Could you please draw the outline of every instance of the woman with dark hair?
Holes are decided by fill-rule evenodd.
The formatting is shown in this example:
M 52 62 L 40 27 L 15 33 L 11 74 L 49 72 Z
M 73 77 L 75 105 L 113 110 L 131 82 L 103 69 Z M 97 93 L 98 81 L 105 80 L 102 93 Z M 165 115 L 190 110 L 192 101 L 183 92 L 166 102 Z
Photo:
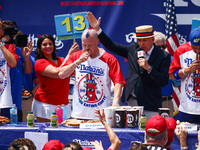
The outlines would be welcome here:
M 64 79 L 60 79 L 58 75 L 59 70 L 65 58 L 61 57 L 57 57 L 55 52 L 56 50 L 55 41 L 53 37 L 50 35 L 47 34 L 43 35 L 38 39 L 37 46 L 35 53 L 36 55 L 35 60 L 36 58 L 35 67 L 35 71 L 40 83 L 40 85 L 34 96 L 32 107 L 33 112 L 36 117 L 38 122 L 50 122 L 50 117 L 53 111 L 54 113 L 57 106 L 58 105 L 64 104 L 68 111 L 67 113 L 69 118 L 71 111 L 71 107 L 67 104 L 69 103 L 68 99 L 69 87 L 70 76 Z M 66 61 L 72 52 L 76 51 L 79 49 L 79 45 L 75 42 L 70 49 L 67 56 L 65 59 Z

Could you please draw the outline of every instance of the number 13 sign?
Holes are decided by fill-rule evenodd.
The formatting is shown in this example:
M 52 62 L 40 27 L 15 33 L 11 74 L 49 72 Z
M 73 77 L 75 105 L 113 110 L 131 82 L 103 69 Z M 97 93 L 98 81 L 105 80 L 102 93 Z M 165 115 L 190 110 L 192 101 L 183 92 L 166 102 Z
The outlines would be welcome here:
M 74 39 L 81 38 L 82 33 L 85 29 L 89 28 L 89 23 L 86 17 L 87 13 L 88 12 L 81 12 L 77 13 L 67 14 L 60 15 L 56 15 L 54 16 L 56 31 L 57 36 L 59 40 L 63 40 Z

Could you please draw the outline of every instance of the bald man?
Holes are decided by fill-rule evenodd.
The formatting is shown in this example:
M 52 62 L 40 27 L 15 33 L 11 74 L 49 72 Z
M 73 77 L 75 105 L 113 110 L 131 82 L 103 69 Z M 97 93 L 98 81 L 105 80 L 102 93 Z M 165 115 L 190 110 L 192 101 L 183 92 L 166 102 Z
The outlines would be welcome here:
M 122 87 L 126 84 L 123 76 L 118 62 L 116 58 L 112 55 L 107 52 L 102 48 L 98 48 L 99 41 L 98 36 L 95 30 L 91 29 L 86 29 L 83 33 L 81 38 L 82 42 L 82 50 L 74 53 L 70 56 L 68 60 L 60 70 L 59 74 L 60 78 L 64 78 L 70 75 L 75 71 L 75 81 L 73 97 L 73 109 L 71 117 L 81 119 L 99 119 L 95 117 L 94 110 L 99 106 L 103 108 L 110 106 L 119 106 L 119 102 L 122 90 Z M 111 81 L 114 85 L 114 97 L 115 98 L 111 99 Z

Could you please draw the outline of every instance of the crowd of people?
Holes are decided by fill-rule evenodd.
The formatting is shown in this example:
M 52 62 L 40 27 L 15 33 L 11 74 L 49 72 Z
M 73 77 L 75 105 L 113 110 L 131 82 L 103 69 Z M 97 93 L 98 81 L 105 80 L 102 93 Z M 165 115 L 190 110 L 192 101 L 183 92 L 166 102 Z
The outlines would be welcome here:
M 92 12 L 88 12 L 86 16 L 92 28 L 85 29 L 81 36 L 82 48 L 80 51 L 78 43 L 74 42 L 65 58 L 56 56 L 56 49 L 55 40 L 51 35 L 47 34 L 40 36 L 37 42 L 37 47 L 35 51 L 35 59 L 30 55 L 33 48 L 32 41 L 28 42 L 27 46 L 20 47 L 13 42 L 13 38 L 23 32 L 18 32 L 6 35 L 3 31 L 7 28 L 16 26 L 12 21 L 4 21 L 0 20 L 0 60 L 1 78 L 0 101 L 1 115 L 10 118 L 10 108 L 15 104 L 18 110 L 18 121 L 22 122 L 23 115 L 22 104 L 22 91 L 24 88 L 30 91 L 34 95 L 33 99 L 27 103 L 28 107 L 36 117 L 38 122 L 50 122 L 50 117 L 58 105 L 64 105 L 67 109 L 67 118 L 87 119 L 100 120 L 104 126 L 111 143 L 109 150 L 119 149 L 121 142 L 110 126 L 107 123 L 102 109 L 111 106 L 118 107 L 122 91 L 129 106 L 144 106 L 144 112 L 148 119 L 145 130 L 145 144 L 134 142 L 130 149 L 171 149 L 171 145 L 173 141 L 176 125 L 176 121 L 173 119 L 172 86 L 181 86 L 181 96 L 179 110 L 177 117 L 181 122 L 200 123 L 199 91 L 200 47 L 200 28 L 193 29 L 190 34 L 189 42 L 179 46 L 175 52 L 173 58 L 166 50 L 165 35 L 159 32 L 154 32 L 152 25 L 144 25 L 136 27 L 136 34 L 131 38 L 136 38 L 138 42 L 133 42 L 129 45 L 123 45 L 113 42 L 103 31 L 100 27 L 101 18 L 96 19 Z M 115 57 L 105 50 L 110 51 L 128 60 L 128 67 L 126 81 L 122 74 L 119 63 Z M 187 132 L 184 128 L 179 127 L 176 134 L 180 142 L 181 149 L 188 149 L 186 140 Z M 72 110 L 68 100 L 70 76 L 75 76 Z M 61 149 L 82 149 L 80 144 L 71 142 L 66 145 L 60 143 Z M 166 119 L 159 115 L 158 108 L 170 108 L 169 118 Z M 97 141 L 92 142 L 96 150 L 103 149 L 102 143 Z M 19 147 L 20 142 L 14 141 L 9 148 Z M 114 83 L 114 95 L 113 100 L 111 97 L 111 83 Z M 54 145 L 59 142 L 51 141 L 55 144 L 45 144 L 44 149 L 50 145 Z M 106 49 L 98 47 L 100 41 Z M 138 55 L 141 51 L 144 55 Z M 25 141 L 23 138 L 18 141 Z M 36 149 L 33 145 L 31 149 Z

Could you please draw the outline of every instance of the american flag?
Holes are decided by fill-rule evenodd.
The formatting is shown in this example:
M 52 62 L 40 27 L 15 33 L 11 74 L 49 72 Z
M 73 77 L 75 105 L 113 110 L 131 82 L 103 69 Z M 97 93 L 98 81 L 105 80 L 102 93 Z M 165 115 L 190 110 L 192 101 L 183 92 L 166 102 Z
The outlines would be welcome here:
M 176 13 L 175 9 L 174 0 L 167 0 L 166 3 L 166 23 L 165 27 L 166 40 L 167 48 L 166 50 L 171 54 L 169 55 L 173 56 L 175 51 L 179 45 L 178 33 L 177 26 Z M 180 101 L 179 103 L 180 88 L 174 87 L 173 88 L 173 96 L 172 94 L 174 101 L 174 106 L 175 110 L 179 107 Z

